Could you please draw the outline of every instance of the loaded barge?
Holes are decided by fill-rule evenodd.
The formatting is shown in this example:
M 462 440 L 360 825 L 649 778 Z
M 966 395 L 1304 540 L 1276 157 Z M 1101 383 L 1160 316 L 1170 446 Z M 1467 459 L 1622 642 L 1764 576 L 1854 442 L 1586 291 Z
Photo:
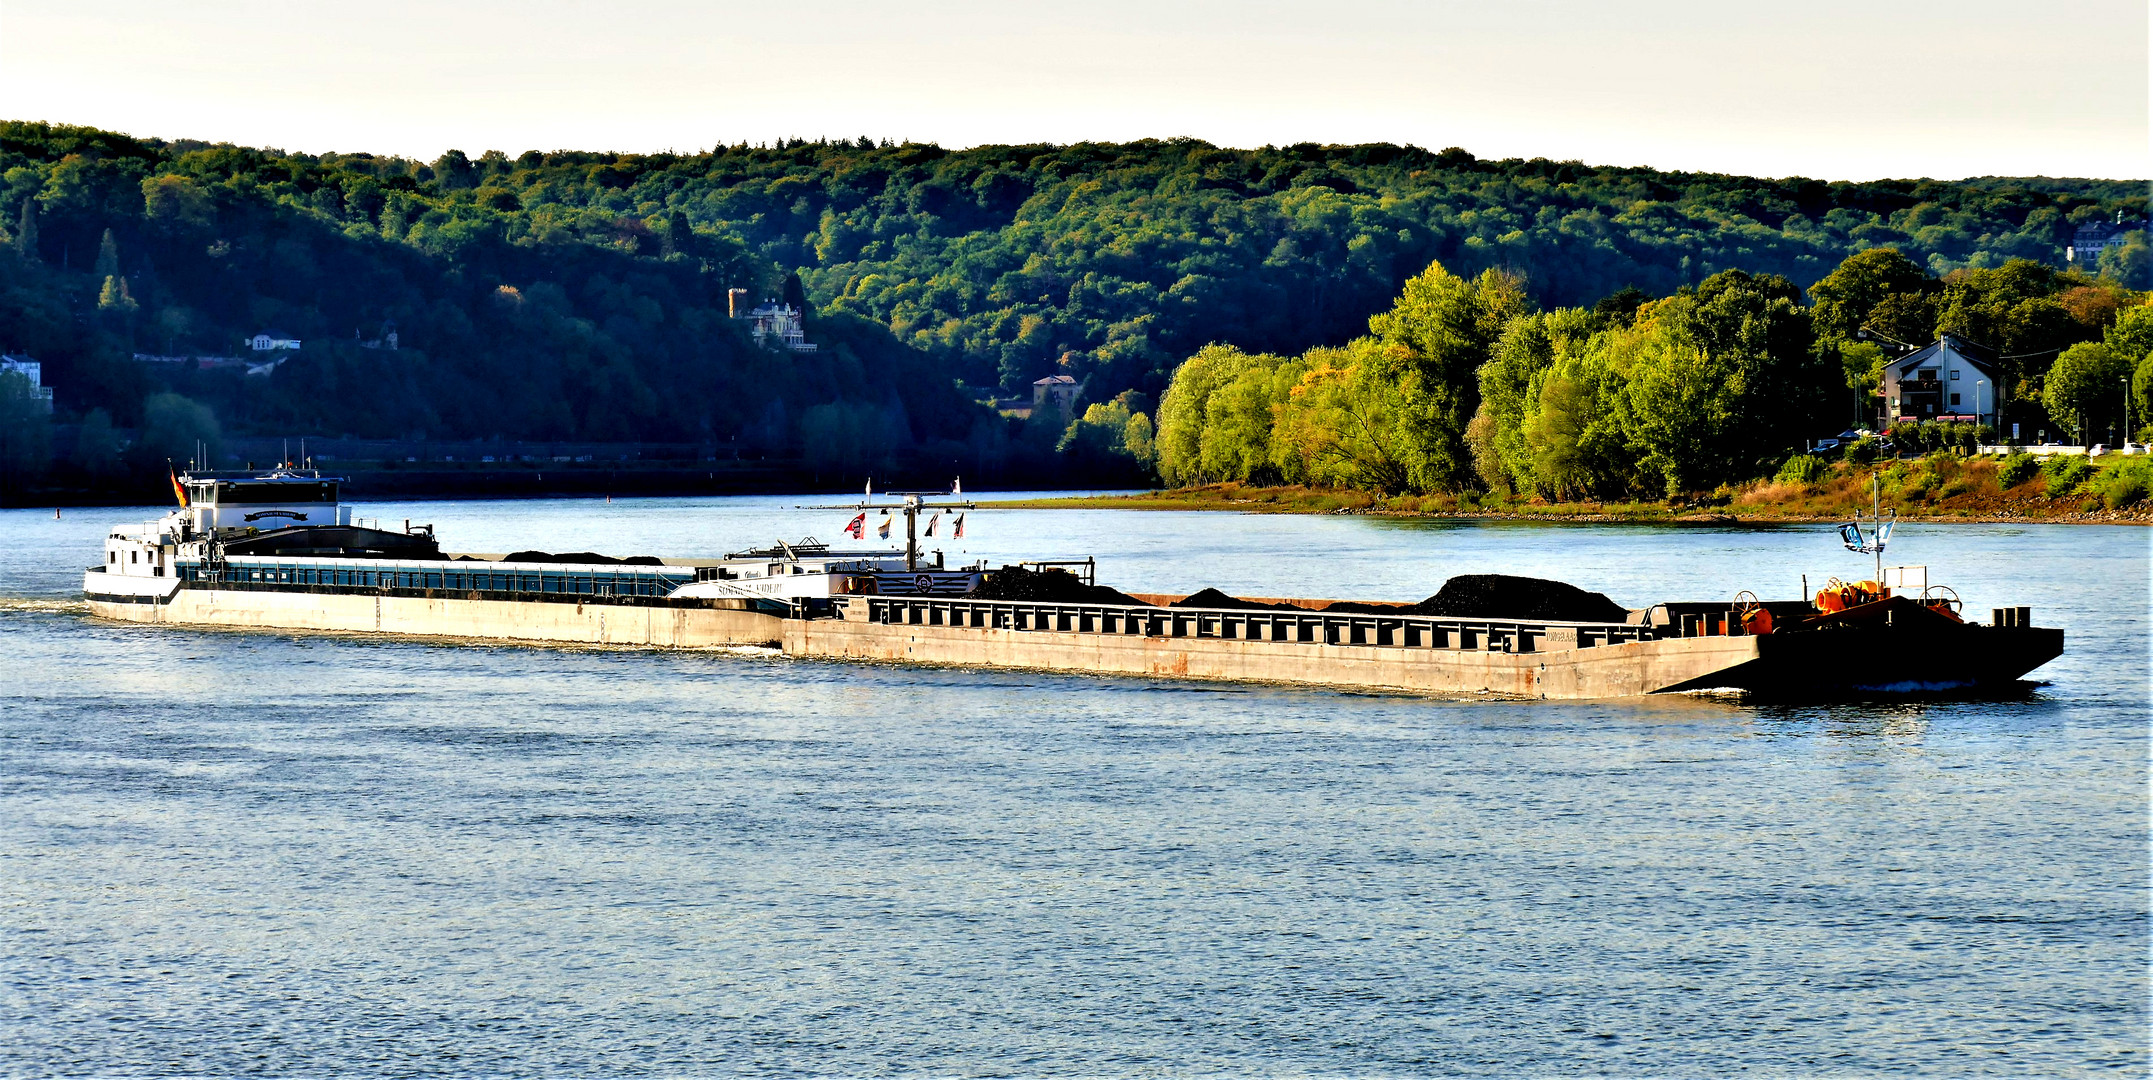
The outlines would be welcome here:
M 182 506 L 158 521 L 108 534 L 103 564 L 86 570 L 83 592 L 94 615 L 137 622 L 656 647 L 769 646 L 793 656 L 1568 699 L 1722 690 L 1811 699 L 1906 691 L 2002 691 L 2063 651 L 2063 630 L 2034 626 L 2027 608 L 1997 608 L 1986 626 L 1964 620 L 1950 591 L 1901 577 L 1894 585 L 1833 583 L 1811 600 L 1667 602 L 1590 619 L 1535 618 L 1533 612 L 1462 612 L 1413 606 L 1294 599 L 1193 606 L 1182 596 L 1111 593 L 1062 565 L 1030 564 L 1039 580 L 1063 581 L 1108 599 L 995 599 L 994 576 L 983 564 L 953 568 L 918 546 L 917 514 L 942 507 L 916 492 L 876 505 L 871 488 L 847 532 L 861 540 L 868 510 L 902 511 L 907 535 L 903 550 L 841 550 L 810 540 L 703 559 L 610 559 L 594 555 L 444 553 L 428 525 L 384 529 L 339 503 L 339 481 L 308 470 L 282 469 L 265 474 L 191 473 L 174 481 Z

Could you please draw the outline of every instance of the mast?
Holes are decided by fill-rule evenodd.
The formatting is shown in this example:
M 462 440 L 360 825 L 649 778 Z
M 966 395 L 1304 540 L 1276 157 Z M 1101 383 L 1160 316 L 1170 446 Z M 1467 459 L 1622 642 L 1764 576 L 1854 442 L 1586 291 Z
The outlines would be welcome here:
M 1880 480 L 1876 473 L 1872 471 L 1872 518 L 1879 532 L 1879 536 L 1875 544 L 1875 576 L 1872 580 L 1882 584 L 1881 560 L 1885 544 L 1884 538 L 1881 534 L 1882 524 L 1880 505 Z
M 961 481 L 954 483 L 947 501 L 929 502 L 928 498 L 940 498 L 946 493 L 913 491 L 885 492 L 886 496 L 896 498 L 897 502 L 875 502 L 871 479 L 864 489 L 863 499 L 855 504 L 829 504 L 797 507 L 801 509 L 834 510 L 844 509 L 898 511 L 904 514 L 906 535 L 905 551 L 907 573 L 918 570 L 919 554 L 916 516 L 922 510 L 975 509 L 974 504 L 962 496 Z
M 906 568 L 908 572 L 917 571 L 918 552 L 916 530 L 916 519 L 919 506 L 919 498 L 915 495 L 906 495 L 905 499 L 906 547 Z

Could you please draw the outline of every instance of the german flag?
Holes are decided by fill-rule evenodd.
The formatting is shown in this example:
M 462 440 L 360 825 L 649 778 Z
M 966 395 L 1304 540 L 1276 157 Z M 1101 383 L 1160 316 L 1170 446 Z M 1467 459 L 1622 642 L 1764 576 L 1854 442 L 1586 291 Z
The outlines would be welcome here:
M 185 487 L 178 480 L 168 462 L 168 477 L 180 508 L 188 508 L 190 504 L 189 496 Z

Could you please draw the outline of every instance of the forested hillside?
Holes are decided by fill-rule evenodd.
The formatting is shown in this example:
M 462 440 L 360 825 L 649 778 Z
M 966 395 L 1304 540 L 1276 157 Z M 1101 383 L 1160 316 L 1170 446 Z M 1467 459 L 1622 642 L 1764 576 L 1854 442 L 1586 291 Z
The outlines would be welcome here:
M 0 219 L 12 257 L 0 259 L 0 348 L 42 359 L 64 420 L 99 410 L 122 428 L 144 425 L 146 402 L 169 390 L 207 406 L 225 431 L 716 442 L 772 455 L 844 449 L 847 465 L 930 444 L 979 456 L 1088 446 L 1076 433 L 1025 431 L 976 403 L 1054 372 L 1085 380 L 1085 399 L 1140 414 L 1181 360 L 1212 342 L 1282 356 L 1352 338 L 1431 262 L 1467 279 L 1498 269 L 1533 310 L 1590 305 L 1612 294 L 1665 297 L 1731 269 L 1813 283 L 1854 251 L 1893 246 L 1929 279 L 2020 258 L 2055 268 L 2073 225 L 2143 207 L 2142 183 L 2036 179 L 1846 183 L 1661 172 L 1376 145 L 1227 150 L 1188 140 L 947 150 L 928 145 L 794 141 L 684 155 L 451 153 L 431 163 L 359 154 L 303 155 L 26 123 L 0 123 Z M 804 300 L 817 354 L 759 350 L 725 313 L 729 288 Z M 132 354 L 236 354 L 241 337 L 270 327 L 304 339 L 305 348 L 267 378 L 173 373 Z M 2143 244 L 2113 254 L 2112 277 L 2143 276 Z M 400 350 L 362 348 L 394 324 Z
M 1852 255 L 1805 291 L 1782 276 L 1726 270 L 1660 300 L 1619 292 L 1590 307 L 1537 308 L 1518 277 L 1492 268 L 1468 279 L 1436 264 L 1408 282 L 1391 309 L 1370 319 L 1366 335 L 1292 356 L 1207 345 L 1178 369 L 1160 404 L 1155 440 L 1159 471 L 1169 483 L 1307 484 L 1393 494 L 1491 491 L 1547 500 L 1676 499 L 1776 474 L 1810 480 L 1827 462 L 1801 454 L 1811 440 L 1875 420 L 1878 381 L 1885 363 L 1945 332 L 1983 351 L 1997 371 L 2004 423 L 2069 439 L 2112 439 L 2124 429 L 2127 384 L 2133 429 L 2153 415 L 2153 311 L 2144 292 L 2024 260 L 1934 277 L 1895 250 L 1880 247 Z M 1936 449 L 1996 439 L 1967 421 L 1938 421 L 1893 431 L 1903 449 Z M 1873 439 L 1844 450 L 1865 462 L 1877 452 Z

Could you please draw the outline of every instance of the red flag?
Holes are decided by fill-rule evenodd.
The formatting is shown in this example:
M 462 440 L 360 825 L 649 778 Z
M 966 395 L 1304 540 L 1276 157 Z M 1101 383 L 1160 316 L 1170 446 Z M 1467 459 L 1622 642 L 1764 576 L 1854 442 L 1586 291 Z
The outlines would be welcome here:
M 964 534 L 964 526 L 965 514 L 959 513 L 954 520 L 953 537 L 958 538 L 963 538 Z
M 168 476 L 180 508 L 188 508 L 190 504 L 189 496 L 184 486 L 178 480 L 168 464 Z
M 863 511 L 848 523 L 843 532 L 854 539 L 864 539 L 865 519 L 867 514 Z

